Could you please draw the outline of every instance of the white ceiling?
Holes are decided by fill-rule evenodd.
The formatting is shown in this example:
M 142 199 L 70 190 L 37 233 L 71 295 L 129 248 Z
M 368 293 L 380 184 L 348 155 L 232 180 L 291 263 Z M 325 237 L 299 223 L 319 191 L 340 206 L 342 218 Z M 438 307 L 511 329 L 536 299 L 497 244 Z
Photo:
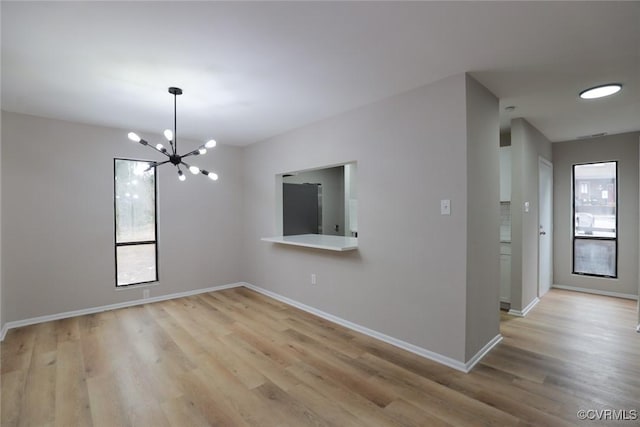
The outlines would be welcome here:
M 502 127 L 507 127 L 511 117 L 525 117 L 554 142 L 602 132 L 617 133 L 640 129 L 640 2 L 297 2 L 2 2 L 2 109 L 9 111 L 155 133 L 172 126 L 173 102 L 166 88 L 179 85 L 185 92 L 178 100 L 178 134 L 195 139 L 214 137 L 222 144 L 246 145 L 434 81 L 468 71 L 500 98 Z M 579 90 L 609 81 L 623 82 L 624 91 L 608 99 L 585 101 L 578 99 Z M 516 105 L 514 113 L 505 113 L 504 106 Z

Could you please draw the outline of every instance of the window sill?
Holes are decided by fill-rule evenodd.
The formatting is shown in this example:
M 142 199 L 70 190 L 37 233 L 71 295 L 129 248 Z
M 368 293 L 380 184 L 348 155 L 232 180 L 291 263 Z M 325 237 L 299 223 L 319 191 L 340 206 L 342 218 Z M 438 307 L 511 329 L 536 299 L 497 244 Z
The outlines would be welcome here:
M 303 235 L 277 236 L 273 237 L 267 237 L 260 239 L 263 241 L 287 245 L 307 247 L 340 252 L 356 250 L 358 249 L 358 239 L 353 237 L 336 236 L 330 235 L 305 234 Z
M 119 292 L 124 291 L 135 289 L 146 288 L 152 287 L 159 286 L 159 282 L 157 281 L 153 281 L 155 282 L 150 282 L 130 285 L 118 286 L 115 287 L 115 291 Z

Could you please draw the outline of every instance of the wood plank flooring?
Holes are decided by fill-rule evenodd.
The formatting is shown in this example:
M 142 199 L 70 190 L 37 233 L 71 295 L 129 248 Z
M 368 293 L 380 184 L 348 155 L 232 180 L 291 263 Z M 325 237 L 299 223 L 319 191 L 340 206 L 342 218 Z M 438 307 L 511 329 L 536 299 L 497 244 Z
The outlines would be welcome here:
M 502 314 L 503 341 L 467 375 L 344 328 L 244 288 L 228 290 L 35 325 L 11 330 L 2 345 L 1 386 L 1 426 L 446 426 L 505 426 L 640 425 L 640 421 L 580 421 L 576 415 L 578 409 L 640 411 L 640 334 L 635 332 L 636 306 L 634 301 L 552 290 L 525 319 Z

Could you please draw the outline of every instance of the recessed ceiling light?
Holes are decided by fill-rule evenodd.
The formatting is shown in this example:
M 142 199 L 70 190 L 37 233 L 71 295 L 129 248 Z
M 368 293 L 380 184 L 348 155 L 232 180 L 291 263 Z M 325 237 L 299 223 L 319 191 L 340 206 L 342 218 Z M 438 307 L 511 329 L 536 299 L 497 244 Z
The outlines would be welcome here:
M 582 99 L 595 99 L 604 97 L 612 95 L 620 91 L 622 87 L 622 85 L 618 83 L 611 83 L 590 88 L 582 91 L 579 95 Z

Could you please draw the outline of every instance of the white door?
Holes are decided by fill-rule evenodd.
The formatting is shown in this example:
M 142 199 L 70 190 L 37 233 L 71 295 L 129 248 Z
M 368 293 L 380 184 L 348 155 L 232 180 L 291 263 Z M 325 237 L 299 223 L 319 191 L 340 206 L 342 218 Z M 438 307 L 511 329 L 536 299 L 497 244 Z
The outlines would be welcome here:
M 550 289 L 552 282 L 552 255 L 553 229 L 552 214 L 553 175 L 552 164 L 545 159 L 539 157 L 539 219 L 540 223 L 539 228 L 539 283 L 538 296 L 541 297 Z

